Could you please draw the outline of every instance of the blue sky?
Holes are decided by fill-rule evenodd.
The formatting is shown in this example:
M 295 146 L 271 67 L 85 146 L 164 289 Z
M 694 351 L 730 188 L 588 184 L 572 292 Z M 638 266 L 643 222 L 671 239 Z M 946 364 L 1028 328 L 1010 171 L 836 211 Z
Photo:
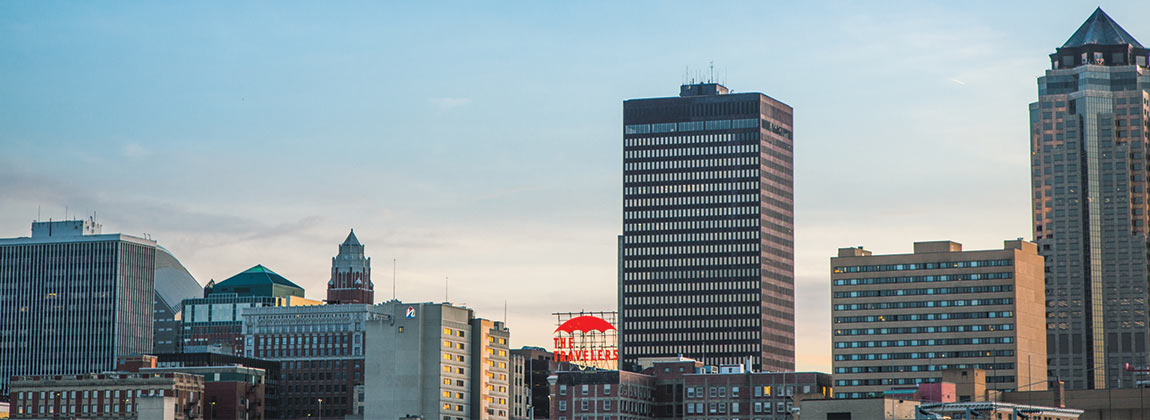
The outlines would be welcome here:
M 450 277 L 450 300 L 476 308 L 480 316 L 501 319 L 506 301 L 513 345 L 549 345 L 554 311 L 614 309 L 616 237 L 621 231 L 621 104 L 624 99 L 675 95 L 686 74 L 705 74 L 712 60 L 717 78 L 735 91 L 760 91 L 795 107 L 799 369 L 829 370 L 829 259 L 838 247 L 861 245 L 880 253 L 910 252 L 913 240 L 953 239 L 972 249 L 999 248 L 1003 239 L 1029 238 L 1027 104 L 1036 98 L 1036 79 L 1049 65 L 1048 57 L 1097 7 L 1093 2 L 974 2 L 726 2 L 708 7 L 698 2 L 351 3 L 258 2 L 136 3 L 1 2 L 0 7 L 0 237 L 25 236 L 40 207 L 42 219 L 95 213 L 107 232 L 148 233 L 176 254 L 203 284 L 262 263 L 321 296 L 337 246 L 353 226 L 374 262 L 377 299 L 391 298 L 391 259 L 399 259 L 398 298 L 415 301 L 444 300 L 444 277 Z M 1113 2 L 1101 6 L 1135 37 L 1150 41 L 1146 2 Z

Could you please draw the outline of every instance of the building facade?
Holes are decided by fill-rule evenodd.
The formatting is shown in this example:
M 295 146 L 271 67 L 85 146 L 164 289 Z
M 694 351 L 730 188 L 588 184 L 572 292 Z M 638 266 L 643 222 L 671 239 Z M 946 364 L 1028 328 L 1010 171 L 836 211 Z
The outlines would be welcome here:
M 215 420 L 258 420 L 269 419 L 265 411 L 266 372 L 262 369 L 240 366 L 203 366 L 199 367 L 173 367 L 140 369 L 140 373 L 182 373 L 202 376 L 204 381 L 203 402 L 204 418 Z
M 1150 354 L 1147 331 L 1148 233 L 1150 228 L 1148 155 L 1147 113 L 1150 102 L 1145 93 L 1150 84 L 1147 62 L 1149 52 L 1099 8 L 1050 58 L 1053 67 L 1038 79 L 1038 101 L 1029 105 L 1030 113 L 1034 239 L 1046 261 L 1048 310 L 1046 326 L 1050 375 L 1062 378 L 1071 389 L 1108 388 L 1133 379 L 1121 370 L 1124 363 L 1145 364 Z
M 550 419 L 549 411 L 550 407 L 547 402 L 550 394 L 550 389 L 547 379 L 552 370 L 552 353 L 543 348 L 537 347 L 524 347 L 510 351 L 514 355 L 519 356 L 523 358 L 524 384 L 529 391 L 525 397 L 530 412 L 523 417 L 537 419 Z
M 258 405 L 267 419 L 281 419 L 280 412 L 280 397 L 281 363 L 272 361 L 218 353 L 172 353 L 154 355 L 157 361 L 155 367 L 162 369 L 237 368 L 248 368 L 262 372 L 263 385 L 262 390 L 262 403 Z M 212 396 L 217 396 L 217 403 L 222 402 L 218 395 L 227 395 L 227 387 L 231 386 L 236 388 L 240 387 L 239 381 L 229 380 L 232 376 L 223 376 L 220 382 L 238 382 L 233 384 L 224 386 L 224 393 L 214 393 L 213 389 L 219 385 L 208 385 L 216 378 L 206 379 L 205 384 L 205 397 L 210 411 Z M 257 404 L 253 404 L 250 397 L 246 404 L 240 399 L 233 405 L 246 407 L 250 410 L 256 409 Z M 251 388 L 243 384 L 243 395 L 251 394 Z M 224 406 L 218 406 L 216 412 L 223 413 Z
M 706 83 L 681 86 L 680 97 L 625 100 L 624 105 L 623 235 L 619 238 L 619 286 L 621 369 L 641 358 L 684 355 L 712 364 L 741 363 L 748 357 L 764 370 L 794 370 L 793 143 L 792 107 L 760 93 L 731 94 L 722 85 Z
M 0 395 L 7 395 L 9 377 L 16 376 L 76 375 L 114 369 L 117 356 L 148 353 L 153 347 L 157 246 L 154 241 L 120 234 L 101 234 L 101 226 L 90 219 L 52 222 L 33 222 L 31 237 L 0 239 Z
M 379 305 L 391 317 L 382 317 L 367 323 L 367 352 L 373 356 L 367 360 L 364 405 L 364 418 L 399 418 L 409 415 L 418 415 L 425 419 L 462 420 L 498 420 L 511 418 L 511 366 L 508 328 L 501 322 L 477 318 L 471 309 L 443 303 L 405 303 L 393 300 Z
M 332 259 L 331 277 L 328 283 L 327 298 L 327 304 L 374 304 L 373 284 L 371 280 L 371 259 L 366 257 L 364 253 L 364 246 L 358 240 L 352 231 L 340 246 L 338 255 Z
M 1042 259 L 1033 243 L 1020 240 L 1007 240 L 1001 250 L 962 251 L 961 244 L 948 241 L 915 242 L 913 254 L 874 255 L 861 247 L 840 249 L 837 257 L 831 259 L 833 375 L 837 398 L 860 398 L 880 396 L 891 388 L 941 381 L 943 369 L 973 367 L 991 371 L 987 384 L 996 390 L 1017 390 L 1044 389 L 1046 377 L 1045 303 Z
M 648 420 L 654 418 L 654 388 L 655 378 L 650 375 L 625 371 L 592 369 L 590 370 L 568 370 L 555 372 L 549 378 L 551 390 L 550 409 L 554 420 Z
M 280 416 L 286 418 L 321 417 L 336 417 L 355 413 L 354 398 L 354 387 L 364 383 L 365 341 L 365 326 L 369 321 L 387 319 L 390 315 L 377 306 L 348 304 L 281 307 L 260 307 L 244 309 L 243 316 L 244 356 L 275 361 L 281 363 L 280 394 Z
M 11 419 L 65 419 L 88 418 L 111 419 L 137 419 L 141 401 L 145 398 L 159 396 L 173 398 L 175 403 L 171 408 L 174 412 L 172 418 L 182 420 L 203 419 L 203 400 L 204 384 L 202 376 L 182 373 L 153 373 L 110 372 L 94 374 L 38 376 L 13 376 L 12 381 Z

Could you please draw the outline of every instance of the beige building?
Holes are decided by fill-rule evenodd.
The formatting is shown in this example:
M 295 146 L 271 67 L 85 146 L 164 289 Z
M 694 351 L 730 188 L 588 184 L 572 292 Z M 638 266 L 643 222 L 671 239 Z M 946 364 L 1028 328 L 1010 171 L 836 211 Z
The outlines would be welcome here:
M 858 419 L 873 420 L 910 420 L 915 419 L 916 410 L 922 402 L 912 400 L 887 397 L 885 398 L 830 399 L 808 399 L 799 401 L 799 415 L 796 420 Z
M 837 257 L 831 258 L 833 371 L 836 398 L 861 398 L 879 396 L 890 388 L 942 381 L 942 369 L 961 368 L 986 369 L 986 386 L 993 390 L 1040 390 L 1046 387 L 1046 356 L 1044 264 L 1034 244 L 1020 240 L 1005 240 L 1003 250 L 962 251 L 962 245 L 949 241 L 915 242 L 913 254 L 874 255 L 861 247 L 839 249 Z
M 391 318 L 371 320 L 366 323 L 366 362 L 362 402 L 364 419 L 397 419 L 408 415 L 419 416 L 429 420 L 506 420 L 510 418 L 511 374 L 510 366 L 509 331 L 503 322 L 477 318 L 472 309 L 443 303 L 405 303 L 394 300 L 377 305 L 392 314 Z

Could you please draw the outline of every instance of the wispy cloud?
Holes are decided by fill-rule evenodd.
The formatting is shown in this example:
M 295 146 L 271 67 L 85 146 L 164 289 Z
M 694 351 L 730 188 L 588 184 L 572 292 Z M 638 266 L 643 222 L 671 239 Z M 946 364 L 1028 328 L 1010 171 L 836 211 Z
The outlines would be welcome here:
M 430 103 L 442 110 L 450 110 L 468 105 L 472 102 L 472 98 L 460 97 L 434 97 L 429 99 Z
M 121 154 L 126 157 L 131 158 L 142 158 L 151 155 L 151 151 L 145 148 L 137 143 L 128 143 L 123 145 L 121 149 Z

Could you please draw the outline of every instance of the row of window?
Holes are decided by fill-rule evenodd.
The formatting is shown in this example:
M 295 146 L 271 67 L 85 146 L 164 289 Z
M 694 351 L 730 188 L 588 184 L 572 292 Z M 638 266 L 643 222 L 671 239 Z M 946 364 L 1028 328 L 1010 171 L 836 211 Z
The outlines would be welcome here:
M 833 305 L 833 310 L 838 311 L 867 310 L 890 309 L 904 309 L 946 307 L 982 306 L 993 305 L 1008 305 L 1013 304 L 1013 298 L 993 298 L 989 299 L 970 299 L 927 301 L 876 302 L 872 303 L 842 304 Z
M 894 271 L 915 270 L 938 269 L 970 268 L 985 267 L 1011 266 L 1014 263 L 1012 259 L 1002 259 L 998 260 L 957 261 L 947 262 L 912 263 L 904 264 L 892 264 L 834 267 L 834 273 L 873 272 L 880 271 Z
M 623 254 L 625 256 L 651 256 L 674 255 L 699 254 L 709 254 L 743 252 L 753 252 L 758 253 L 760 248 L 760 243 L 732 243 L 727 242 L 717 244 L 705 245 L 675 246 L 625 247 Z
M 637 219 L 681 218 L 688 217 L 707 217 L 758 214 L 760 207 L 757 205 L 740 207 L 732 206 L 701 208 L 688 208 L 657 210 L 624 211 L 624 220 Z
M 745 145 L 729 145 L 713 146 L 670 148 L 634 149 L 624 151 L 624 159 L 635 159 L 652 158 L 654 159 L 726 155 L 754 153 L 758 150 L 758 144 L 749 144 Z
M 649 161 L 636 161 L 624 163 L 624 183 L 656 180 L 651 178 L 639 178 L 654 175 L 688 174 L 696 179 L 702 174 L 709 174 L 726 172 L 740 168 L 747 171 L 746 176 L 755 177 L 759 176 L 757 168 L 760 164 L 759 158 L 752 156 L 734 157 L 665 160 Z M 659 174 L 645 173 L 636 174 L 635 171 L 683 170 L 684 169 L 693 169 L 697 171 L 664 173 Z M 746 166 L 752 166 L 752 169 L 747 170 Z
M 873 335 L 904 334 L 941 333 L 968 332 L 995 331 L 1009 331 L 1014 329 L 1013 324 L 991 324 L 989 325 L 965 325 L 943 326 L 907 327 L 883 328 L 851 329 L 835 329 L 834 336 Z
M 629 175 L 625 176 L 624 183 L 625 186 L 633 186 L 634 184 L 653 183 L 682 183 L 688 181 L 707 181 L 733 179 L 756 180 L 759 174 L 757 170 L 751 169 L 734 169 L 730 170 L 711 170 L 684 172 L 656 173 L 650 173 Z M 743 188 L 753 188 L 757 187 L 757 182 L 749 182 Z
M 968 358 L 983 357 L 1010 357 L 1015 355 L 1013 350 L 981 350 L 977 351 L 960 351 L 938 352 L 910 352 L 904 353 L 866 354 L 834 354 L 834 361 L 891 360 L 916 359 Z
M 759 278 L 761 273 L 766 273 L 766 271 L 754 268 L 726 269 L 715 269 L 706 268 L 702 269 L 683 271 L 654 271 L 632 272 L 624 272 L 624 281 L 652 281 L 673 280 L 696 279 L 716 279 Z
M 975 337 L 971 338 L 959 338 L 908 340 L 857 341 L 847 342 L 838 342 L 834 343 L 834 348 L 838 349 L 855 348 L 900 347 L 962 345 L 1001 344 L 1007 344 L 1015 342 L 1012 337 Z
M 733 119 L 716 120 L 646 124 L 633 124 L 624 126 L 624 135 L 640 134 L 663 133 L 714 130 L 760 128 L 760 119 Z M 646 140 L 650 141 L 654 139 L 637 138 L 632 140 Z M 763 120 L 761 124 L 769 124 L 768 121 Z M 702 137 L 700 136 L 679 136 L 682 137 Z
M 739 219 L 725 219 L 693 221 L 655 222 L 629 223 L 624 224 L 625 233 L 648 231 L 687 230 L 721 229 L 757 227 L 760 221 L 758 218 L 741 218 Z
M 695 258 L 679 258 L 648 260 L 628 260 L 624 261 L 624 268 L 678 268 L 697 267 L 721 265 L 744 265 L 759 264 L 760 256 L 744 256 L 740 257 L 717 257 Z
M 759 232 L 755 231 L 737 231 L 731 232 L 717 232 L 670 234 L 644 235 L 625 235 L 623 241 L 626 244 L 653 244 L 691 242 L 720 242 L 722 243 L 741 240 L 753 240 L 757 241 L 759 238 Z
M 903 314 L 838 317 L 833 318 L 835 323 L 891 322 L 910 321 L 935 320 L 972 319 L 1001 318 L 1009 318 L 1013 317 L 1013 311 L 994 311 L 990 312 L 974 312 L 952 313 L 922 314 Z
M 835 374 L 884 373 L 923 372 L 943 371 L 949 369 L 965 369 L 972 368 L 988 370 L 1007 370 L 1016 368 L 1014 363 L 962 363 L 958 364 L 938 364 L 916 365 L 893 365 L 885 364 L 881 365 L 863 366 L 839 367 L 834 369 Z
M 946 294 L 996 293 L 999 292 L 1011 292 L 1014 286 L 1008 285 L 997 285 L 993 286 L 954 287 L 942 288 L 891 289 L 842 292 L 833 292 L 834 298 L 855 298 L 874 297 L 907 296 Z
M 757 182 L 740 182 L 729 181 L 721 182 L 649 186 L 624 186 L 624 196 L 656 194 L 683 194 L 720 192 L 725 194 L 713 195 L 699 194 L 704 204 L 755 202 L 759 201 L 759 194 L 730 194 L 730 192 L 737 191 L 758 190 Z

